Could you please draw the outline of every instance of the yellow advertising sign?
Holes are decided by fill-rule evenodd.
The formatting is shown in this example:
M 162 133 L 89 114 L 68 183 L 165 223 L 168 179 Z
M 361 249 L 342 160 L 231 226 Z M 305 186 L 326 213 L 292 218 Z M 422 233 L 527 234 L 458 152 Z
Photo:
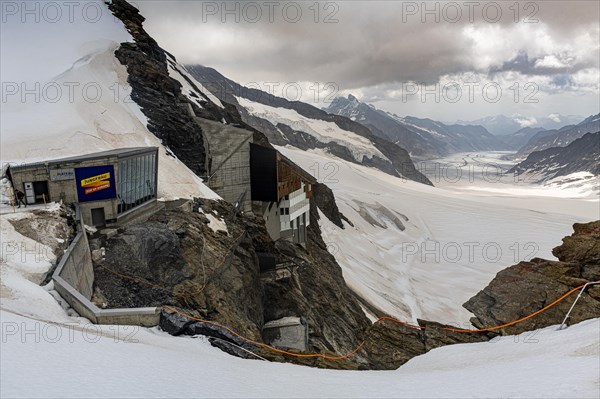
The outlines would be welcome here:
M 87 178 L 80 181 L 81 187 L 85 188 L 84 193 L 89 194 L 105 189 L 110 188 L 110 173 L 109 172 Z
M 110 173 L 105 173 L 103 174 L 91 177 L 81 180 L 81 186 L 83 187 L 95 185 L 94 183 L 95 183 L 110 179 Z

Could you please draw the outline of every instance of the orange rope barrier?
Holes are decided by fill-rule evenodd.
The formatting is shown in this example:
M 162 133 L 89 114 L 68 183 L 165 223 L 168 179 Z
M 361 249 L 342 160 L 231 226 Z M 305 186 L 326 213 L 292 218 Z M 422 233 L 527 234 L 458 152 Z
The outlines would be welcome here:
M 335 356 L 330 356 L 318 353 L 311 353 L 303 354 L 286 351 L 271 346 L 245 337 L 239 334 L 230 328 L 214 321 L 206 320 L 189 315 L 165 304 L 164 308 L 187 318 L 200 322 L 205 323 L 224 329 L 237 337 L 247 342 L 267 349 L 279 353 L 295 357 L 308 358 L 322 358 L 333 361 L 346 359 L 353 356 L 363 347 L 367 340 L 363 340 L 355 349 L 345 355 Z M 585 284 L 571 290 L 543 308 L 529 315 L 505 324 L 488 328 L 475 330 L 457 329 L 445 327 L 440 329 L 452 332 L 463 333 L 479 333 L 497 330 L 517 324 L 533 317 L 545 311 L 554 306 L 585 286 Z M 427 327 L 407 323 L 388 316 L 382 316 L 376 320 L 374 324 L 385 320 L 417 329 L 423 330 Z
M 230 328 L 217 322 L 194 317 L 164 304 L 163 308 L 183 316 L 192 320 L 212 325 L 225 330 L 237 337 L 247 342 L 281 354 L 302 358 L 321 358 L 334 361 L 341 360 L 354 356 L 364 345 L 368 339 L 363 340 L 355 349 L 345 355 L 333 356 L 317 353 L 296 353 L 287 351 L 244 337 Z M 524 317 L 501 325 L 478 330 L 458 329 L 447 327 L 442 327 L 438 329 L 458 333 L 480 333 L 494 331 L 520 323 L 544 312 L 562 301 L 577 291 L 585 287 L 586 283 L 571 290 L 543 308 Z M 126 275 L 112 270 L 100 263 L 99 266 L 111 273 L 122 278 L 131 280 L 165 291 L 169 291 L 164 288 L 139 277 Z M 382 316 L 377 319 L 374 324 L 383 321 L 389 321 L 409 327 L 421 330 L 425 330 L 427 327 L 404 322 L 389 316 Z M 236 243 L 246 232 L 244 231 L 236 240 L 230 249 L 230 253 L 233 250 Z M 220 266 L 225 263 L 227 257 L 226 255 Z

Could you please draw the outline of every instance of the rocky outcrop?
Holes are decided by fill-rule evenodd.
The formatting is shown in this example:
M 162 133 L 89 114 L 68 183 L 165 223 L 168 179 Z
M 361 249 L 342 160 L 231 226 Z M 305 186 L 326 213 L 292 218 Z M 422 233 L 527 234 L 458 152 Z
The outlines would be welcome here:
M 315 201 L 318 207 L 328 219 L 340 228 L 344 229 L 343 220 L 352 226 L 353 225 L 339 210 L 332 190 L 324 184 L 316 182 L 312 185 Z
M 105 261 L 96 262 L 96 287 L 105 298 L 109 308 L 122 307 L 171 305 L 205 320 L 214 320 L 251 339 L 261 341 L 261 330 L 265 322 L 291 316 L 302 317 L 307 321 L 309 332 L 308 351 L 313 352 L 345 353 L 352 350 L 360 343 L 359 338 L 370 325 L 358 303 L 346 285 L 340 268 L 322 240 L 319 228 L 317 208 L 313 202 L 306 248 L 285 240 L 273 242 L 267 232 L 263 220 L 249 213 L 239 214 L 233 221 L 231 205 L 223 201 L 197 200 L 192 211 L 185 211 L 168 206 L 143 223 L 123 228 L 100 244 L 105 248 Z M 185 326 L 183 320 L 173 320 L 173 316 L 164 311 L 161 326 L 171 333 L 210 335 L 205 325 L 191 324 Z M 260 273 L 257 256 L 258 252 L 274 254 L 279 266 L 291 272 L 284 278 L 265 278 Z M 227 232 L 221 230 L 213 231 L 207 213 L 226 222 Z M 367 363 L 363 356 L 358 356 L 342 367 L 355 368 Z M 230 341 L 239 347 L 240 342 Z M 280 358 L 285 361 L 296 360 Z
M 447 345 L 465 343 L 484 342 L 490 340 L 490 335 L 478 333 L 460 333 L 443 330 L 454 327 L 424 320 L 419 320 L 419 325 L 421 329 L 394 322 L 390 320 L 383 320 L 377 323 L 370 329 L 363 349 L 367 354 L 370 369 L 387 370 L 396 369 L 414 357 L 421 355 L 433 349 Z
M 103 245 L 108 249 L 105 253 L 105 259 L 96 262 L 95 275 L 96 287 L 100 287 L 98 296 L 102 295 L 107 305 L 111 307 L 135 307 L 172 305 L 176 303 L 173 294 L 174 287 L 193 276 L 192 270 L 182 257 L 180 239 L 176 233 L 169 229 L 165 229 L 162 223 L 151 222 L 140 225 L 128 226 L 106 241 Z M 124 279 L 112 272 L 120 273 L 137 279 Z
M 559 261 L 553 261 L 536 258 L 528 262 L 522 262 L 499 272 L 490 284 L 463 305 L 476 316 L 470 320 L 477 327 L 482 328 L 501 325 L 523 317 L 538 311 L 574 288 L 591 281 L 600 281 L 600 220 L 591 223 L 574 225 L 574 234 L 563 239 L 563 244 L 553 250 L 553 254 L 558 257 Z M 521 323 L 498 330 L 503 335 L 516 334 L 561 323 L 575 298 L 576 294 L 538 315 Z M 600 316 L 600 286 L 590 286 L 582 296 L 571 314 L 570 323 L 574 323 Z
M 131 43 L 125 42 L 116 50 L 115 55 L 120 62 L 127 67 L 128 81 L 132 89 L 131 97 L 137 103 L 148 120 L 148 129 L 159 138 L 180 159 L 196 174 L 201 175 L 205 174 L 205 151 L 201 129 L 196 124 L 183 105 L 188 104 L 198 111 L 197 106 L 187 99 L 181 92 L 181 84 L 169 76 L 167 65 L 167 56 L 164 50 L 160 48 L 154 39 L 147 34 L 142 25 L 145 18 L 139 14 L 137 9 L 125 1 L 121 0 L 115 0 L 108 6 L 114 15 L 122 21 L 135 41 Z

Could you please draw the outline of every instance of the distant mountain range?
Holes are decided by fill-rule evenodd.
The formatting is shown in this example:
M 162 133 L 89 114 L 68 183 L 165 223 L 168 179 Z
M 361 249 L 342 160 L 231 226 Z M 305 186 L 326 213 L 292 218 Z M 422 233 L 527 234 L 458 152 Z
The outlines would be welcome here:
M 536 118 L 519 115 L 510 116 L 500 115 L 491 116 L 469 121 L 464 121 L 460 120 L 455 123 L 460 124 L 467 124 L 482 125 L 492 134 L 500 136 L 510 135 L 524 128 L 542 128 L 547 130 L 554 129 L 558 129 L 566 125 L 577 124 L 585 117 L 577 115 L 569 115 L 553 114 L 546 117 L 536 117 Z
M 403 117 L 378 109 L 371 105 L 360 102 L 356 97 L 350 95 L 346 98 L 342 97 L 335 98 L 325 111 L 329 113 L 347 117 L 365 126 L 375 135 L 398 144 L 408 150 L 413 158 L 428 159 L 435 158 L 459 152 L 501 150 L 507 150 L 512 148 L 499 138 L 489 133 L 482 125 L 471 125 L 447 124 L 429 119 L 423 119 L 409 116 Z
M 587 133 L 563 147 L 552 147 L 533 152 L 523 161 L 513 167 L 508 173 L 513 173 L 520 176 L 525 176 L 524 180 L 533 180 L 539 182 L 579 172 L 588 172 L 596 176 L 600 175 L 600 132 L 594 133 Z
M 513 133 L 508 135 L 498 136 L 497 137 L 504 142 L 509 146 L 511 150 L 519 150 L 529 142 L 529 140 L 537 134 L 546 130 L 541 127 L 524 127 Z
M 533 135 L 524 146 L 522 146 L 516 154 L 517 158 L 523 159 L 533 152 L 543 150 L 554 147 L 563 147 L 567 146 L 575 140 L 582 137 L 587 133 L 594 133 L 600 131 L 600 113 L 589 117 L 575 125 L 568 125 L 556 130 L 546 130 L 540 131 Z
M 303 150 L 320 149 L 344 160 L 376 168 L 395 176 L 402 176 L 412 180 L 431 185 L 430 181 L 416 169 L 408 152 L 400 143 L 390 141 L 387 137 L 373 133 L 369 128 L 347 117 L 329 113 L 303 102 L 287 100 L 257 89 L 244 87 L 211 68 L 200 65 L 188 65 L 185 70 L 222 101 L 235 107 L 244 123 L 265 134 L 271 144 L 282 146 L 290 145 Z

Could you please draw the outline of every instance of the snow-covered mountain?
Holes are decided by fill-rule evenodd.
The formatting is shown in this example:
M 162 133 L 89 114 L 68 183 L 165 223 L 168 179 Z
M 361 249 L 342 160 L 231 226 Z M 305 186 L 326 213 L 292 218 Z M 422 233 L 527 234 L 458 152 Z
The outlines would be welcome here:
M 513 173 L 523 180 L 542 182 L 553 180 L 556 184 L 560 179 L 565 183 L 573 184 L 578 181 L 583 182 L 589 182 L 598 184 L 598 178 L 600 174 L 600 132 L 587 133 L 564 147 L 552 147 L 530 153 L 526 159 L 513 167 L 508 173 Z
M 356 97 L 350 95 L 346 97 L 336 97 L 325 110 L 330 113 L 347 117 L 362 124 L 368 128 L 376 135 L 391 141 L 407 149 L 413 157 L 421 159 L 428 159 L 440 157 L 459 152 L 490 150 L 505 150 L 509 148 L 505 143 L 489 133 L 482 126 L 470 125 L 449 125 L 429 119 L 421 119 L 409 116 L 403 117 L 375 108 L 373 105 L 360 102 Z
M 557 113 L 542 117 L 533 117 L 521 115 L 511 115 L 513 116 L 500 115 L 490 116 L 470 121 L 460 120 L 455 123 L 461 124 L 469 124 L 482 125 L 492 134 L 500 136 L 509 135 L 514 133 L 525 127 L 538 128 L 542 128 L 547 130 L 558 129 L 566 125 L 575 124 L 582 120 L 582 116 L 574 115 L 563 115 Z
M 224 102 L 235 106 L 244 122 L 265 134 L 271 144 L 278 145 L 289 145 L 303 150 L 324 149 L 338 158 L 352 162 L 377 168 L 394 176 L 402 177 L 427 184 L 432 183 L 416 169 L 410 156 L 401 143 L 395 143 L 374 134 L 366 127 L 346 117 L 330 114 L 311 105 L 298 101 L 291 101 L 254 88 L 246 88 L 229 79 L 214 69 L 199 65 L 188 65 L 186 67 L 190 74 Z
M 514 150 L 518 150 L 528 143 L 531 138 L 537 134 L 546 130 L 541 127 L 525 127 L 511 134 L 499 136 L 498 135 L 499 139 L 506 143 L 510 149 Z
M 588 133 L 592 133 L 600 131 L 600 113 L 587 118 L 575 125 L 571 125 L 565 126 L 557 130 L 549 130 L 541 131 L 531 137 L 527 143 L 521 147 L 516 155 L 517 159 L 523 159 L 533 152 L 540 151 L 553 147 L 565 147 L 577 139 Z

